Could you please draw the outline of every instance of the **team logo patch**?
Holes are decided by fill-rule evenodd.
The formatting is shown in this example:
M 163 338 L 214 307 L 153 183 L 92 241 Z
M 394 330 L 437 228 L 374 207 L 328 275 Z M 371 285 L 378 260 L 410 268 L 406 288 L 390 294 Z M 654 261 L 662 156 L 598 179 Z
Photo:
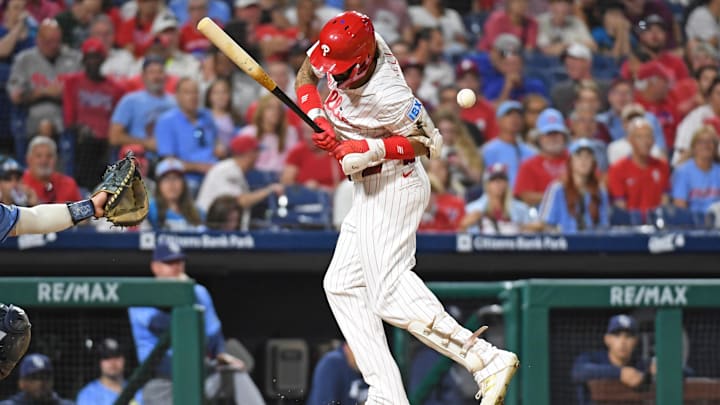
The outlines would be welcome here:
M 418 117 L 419 116 L 422 109 L 422 104 L 418 99 L 414 99 L 414 101 L 406 115 L 411 121 L 415 121 Z
M 330 47 L 326 44 L 322 44 L 321 47 L 322 54 L 323 56 L 327 56 L 330 52 Z

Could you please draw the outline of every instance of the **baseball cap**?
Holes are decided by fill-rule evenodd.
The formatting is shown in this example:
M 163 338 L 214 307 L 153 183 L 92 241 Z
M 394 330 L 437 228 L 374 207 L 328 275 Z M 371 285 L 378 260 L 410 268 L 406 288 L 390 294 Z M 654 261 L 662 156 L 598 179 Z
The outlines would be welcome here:
M 172 13 L 166 12 L 157 16 L 153 22 L 151 32 L 152 30 L 152 34 L 158 34 L 168 29 L 178 27 L 178 21 Z
M 570 154 L 575 154 L 582 150 L 588 150 L 594 153 L 594 146 L 593 142 L 589 139 L 585 138 L 581 138 L 572 142 L 569 147 Z
M 586 46 L 582 44 L 578 43 L 572 43 L 565 51 L 563 54 L 563 59 L 566 57 L 570 57 L 592 61 L 592 53 L 590 49 Z
M 51 362 L 49 358 L 45 355 L 37 353 L 33 353 L 24 357 L 20 365 L 20 378 L 26 378 L 29 376 L 43 372 L 45 372 L 49 374 L 53 372 L 53 367 Z
M 230 144 L 230 148 L 233 154 L 238 155 L 243 154 L 252 150 L 256 150 L 261 149 L 256 137 L 248 135 L 242 135 L 236 137 L 231 140 Z
M 517 101 L 513 100 L 508 100 L 501 103 L 498 107 L 496 113 L 496 117 L 500 118 L 504 116 L 513 111 L 523 112 L 523 107 L 521 103 Z
M 493 43 L 493 48 L 499 51 L 504 52 L 508 52 L 519 53 L 522 47 L 522 43 L 518 37 L 512 34 L 508 33 L 502 33 L 496 38 Z
M 623 331 L 629 332 L 633 334 L 637 334 L 638 328 L 637 321 L 632 317 L 628 315 L 624 314 L 619 314 L 621 315 L 616 315 L 610 318 L 607 329 L 606 333 L 610 334 L 617 333 Z
M 97 53 L 106 56 L 107 54 L 107 50 L 105 46 L 102 41 L 97 38 L 91 37 L 84 41 L 81 47 L 82 53 L 84 55 L 91 53 Z
M 624 122 L 631 118 L 639 116 L 641 117 L 645 116 L 646 112 L 643 106 L 637 103 L 630 103 L 624 107 L 621 111 L 621 118 Z
M 508 180 L 508 173 L 507 166 L 501 163 L 495 163 L 487 168 L 485 172 L 483 177 L 485 182 L 497 179 L 503 179 Z
M 11 157 L 7 156 L 2 156 L 4 157 L 0 157 L 0 179 L 12 173 L 16 173 L 22 175 L 23 171 L 22 167 L 16 160 Z
M 181 246 L 175 242 L 162 241 L 157 243 L 153 255 L 153 261 L 166 262 L 171 262 L 180 260 L 184 260 L 186 257 Z
M 155 169 L 156 180 L 171 172 L 176 172 L 181 174 L 185 173 L 184 165 L 178 159 L 172 158 L 166 158 L 159 162 Z
M 656 61 L 650 61 L 642 64 L 639 68 L 637 72 L 637 80 L 646 80 L 652 77 L 658 77 L 662 78 L 666 80 L 670 80 L 671 78 L 670 72 L 660 63 Z
M 124 356 L 121 347 L 119 343 L 116 339 L 112 338 L 104 338 L 99 344 L 97 348 L 97 352 L 100 359 L 104 359 L 122 357 Z
M 561 112 L 553 108 L 547 108 L 542 111 L 538 117 L 536 127 L 541 135 L 546 135 L 552 132 L 560 132 L 566 134 L 570 133 L 565 124 L 563 116 Z
M 467 73 L 473 73 L 474 75 L 479 76 L 479 68 L 477 64 L 473 60 L 469 59 L 465 59 L 457 64 L 456 69 L 456 77 L 460 77 Z
M 642 19 L 637 23 L 637 27 L 638 31 L 642 32 L 647 30 L 653 25 L 657 25 L 661 26 L 661 28 L 665 29 L 665 21 L 662 17 L 657 14 L 650 14 Z
M 234 5 L 234 7 L 238 8 L 242 8 L 254 5 L 259 5 L 259 0 L 235 0 Z

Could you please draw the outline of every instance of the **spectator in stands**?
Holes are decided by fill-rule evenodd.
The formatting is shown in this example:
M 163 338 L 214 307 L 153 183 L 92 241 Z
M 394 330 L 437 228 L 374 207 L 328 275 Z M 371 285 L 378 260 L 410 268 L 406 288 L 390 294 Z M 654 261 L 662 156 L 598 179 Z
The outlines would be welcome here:
M 454 85 L 442 87 L 439 92 L 439 104 L 434 108 L 429 109 L 428 112 L 433 112 L 437 110 L 444 110 L 452 113 L 452 114 L 460 117 L 462 123 L 476 145 L 481 145 L 485 143 L 484 133 L 479 130 L 478 126 L 470 122 L 463 120 L 461 115 L 464 109 L 457 104 L 457 96 L 459 89 Z M 491 129 L 495 132 L 486 135 L 490 136 L 496 136 L 497 132 L 496 124 Z M 495 117 L 495 112 L 492 104 L 488 103 L 492 111 L 492 116 Z
M 26 49 L 33 47 L 35 41 L 35 37 L 37 26 L 37 22 L 30 17 L 25 10 L 26 0 L 5 0 L 3 4 L 0 23 L 0 63 L 7 64 L 12 63 L 14 56 Z M 2 76 L 0 82 L 7 82 L 7 76 Z
M 262 97 L 254 114 L 252 123 L 241 129 L 237 136 L 255 136 L 262 147 L 255 166 L 258 170 L 269 171 L 277 173 L 281 172 L 288 153 L 300 140 L 296 129 L 288 124 L 288 120 L 283 105 L 274 95 L 269 94 Z
M 663 28 L 663 32 L 667 40 L 663 42 L 663 49 L 672 50 L 676 48 L 681 37 L 681 33 L 671 9 L 665 1 L 659 0 L 623 0 L 625 8 L 625 14 L 631 24 L 641 27 L 643 21 L 648 22 L 653 20 Z
M 539 93 L 548 98 L 548 92 L 545 86 L 540 80 L 527 77 L 523 74 L 524 63 L 520 39 L 512 34 L 502 34 L 497 37 L 489 54 L 491 67 L 485 69 L 481 72 L 484 79 L 483 84 L 483 93 L 486 98 L 498 104 L 506 100 L 520 100 L 526 95 L 532 93 Z
M 631 24 L 626 17 L 624 5 L 621 0 L 604 0 L 591 8 L 594 11 L 599 11 L 602 19 L 601 24 L 596 26 L 591 26 L 592 34 L 593 38 L 598 46 L 598 51 L 602 54 L 620 60 L 630 55 L 634 38 L 632 37 Z
M 55 171 L 57 163 L 57 148 L 56 144 L 52 139 L 42 136 L 36 136 L 29 144 L 26 159 L 28 166 L 22 178 L 23 183 L 34 191 L 38 198 L 38 203 L 64 203 L 70 201 L 78 201 L 82 199 L 79 189 L 74 179 L 61 173 Z
M 226 24 L 231 18 L 231 11 L 228 2 L 221 0 L 171 0 L 168 5 L 173 14 L 178 20 L 181 25 L 185 26 L 188 22 L 196 24 L 202 17 L 207 16 L 222 25 Z M 197 19 L 197 15 L 203 16 Z
M 439 159 L 434 159 L 429 162 L 428 176 L 430 181 L 431 189 L 431 193 L 429 202 L 421 219 L 419 227 L 419 231 L 424 232 L 455 232 L 459 230 L 460 222 L 464 215 L 465 200 L 452 191 L 452 179 L 450 173 L 450 168 L 447 160 Z
M 606 173 L 609 166 L 607 155 L 607 146 L 608 138 L 607 134 L 600 130 L 600 126 L 596 120 L 595 110 L 587 104 L 583 103 L 577 105 L 571 114 L 569 122 L 571 131 L 570 136 L 571 142 L 583 139 L 588 141 L 592 144 L 598 171 L 602 173 Z
M 18 385 L 20 392 L 5 400 L 0 401 L 0 405 L 73 405 L 72 401 L 62 398 L 53 390 L 54 384 L 54 379 L 53 366 L 51 361 L 47 356 L 37 353 L 33 353 L 25 356 L 20 363 Z
M 119 80 L 124 79 L 130 76 L 132 66 L 134 63 L 134 57 L 127 49 L 114 47 L 115 29 L 111 19 L 106 15 L 100 15 L 94 19 L 89 28 L 89 36 L 100 40 L 108 52 L 107 56 L 101 68 L 101 73 L 106 76 Z
M 23 171 L 22 166 L 14 159 L 8 156 L 0 156 L 0 203 L 7 205 L 13 205 L 27 207 L 31 207 L 38 204 L 38 199 L 36 193 L 26 185 L 21 182 Z
M 191 54 L 198 60 L 203 60 L 212 44 L 202 33 L 197 30 L 197 24 L 203 17 L 208 16 L 208 8 L 209 4 L 218 5 L 227 8 L 228 18 L 229 20 L 229 9 L 226 3 L 220 0 L 177 0 L 172 2 L 170 7 L 173 8 L 173 3 L 179 7 L 186 6 L 183 12 L 184 17 L 173 11 L 180 24 L 179 37 L 179 47 L 180 51 Z M 215 17 L 211 17 L 217 23 L 222 24 L 228 21 L 220 21 Z
M 538 135 L 536 127 L 537 125 L 537 120 L 541 112 L 549 107 L 548 100 L 542 95 L 535 93 L 531 93 L 524 97 L 522 102 L 525 130 L 523 139 L 529 143 L 535 144 Z
M 174 157 L 182 162 L 186 176 L 186 180 L 192 194 L 195 195 L 200 186 L 203 177 L 217 160 L 216 155 L 218 149 L 217 130 L 210 112 L 201 108 L 198 83 L 192 79 L 185 77 L 178 82 L 176 94 L 177 106 L 170 109 L 159 116 L 155 126 L 155 132 L 157 140 L 157 152 L 160 157 Z
M 153 230 L 178 232 L 187 231 L 204 231 L 204 214 L 194 204 L 189 188 L 185 179 L 185 170 L 182 162 L 174 158 L 166 158 L 159 162 L 155 168 L 156 190 L 155 197 L 151 199 L 147 219 Z
M 579 355 L 575 360 L 571 372 L 572 380 L 577 386 L 577 404 L 582 405 L 588 405 L 592 404 L 586 383 L 591 380 L 600 379 L 611 379 L 618 380 L 630 388 L 636 388 L 646 380 L 647 366 L 641 362 L 632 363 L 633 354 L 638 342 L 638 325 L 636 320 L 630 316 L 622 314 L 610 318 L 606 332 L 603 338 L 607 350 L 595 352 L 586 352 Z
M 369 16 L 372 21 L 376 32 L 379 33 L 388 44 L 393 44 L 403 41 L 411 42 L 414 34 L 414 24 L 411 19 L 408 6 L 407 1 L 403 0 L 344 0 L 344 10 L 355 10 Z M 462 19 L 461 24 L 453 27 L 449 28 L 449 32 L 458 31 L 462 26 Z M 404 60 L 393 50 L 393 52 L 400 62 Z M 445 34 L 446 27 L 442 26 Z M 446 41 L 451 42 L 446 36 Z M 445 17 L 443 13 L 441 19 Z M 463 35 L 463 39 L 468 40 Z
M 58 2 L 51 0 L 28 0 L 25 9 L 35 21 L 42 22 L 47 19 L 53 19 L 64 7 Z
M 218 230 L 228 232 L 232 232 L 241 230 L 241 224 L 243 216 L 243 209 L 238 202 L 236 197 L 229 195 L 224 195 L 215 199 L 210 206 L 208 210 L 206 223 L 209 230 Z
M 535 150 L 523 142 L 519 137 L 523 126 L 522 105 L 516 101 L 506 101 L 498 106 L 497 112 L 498 136 L 485 144 L 482 149 L 482 155 L 485 166 L 489 167 L 497 163 L 503 163 L 507 168 L 511 191 L 515 183 L 515 179 L 520 166 L 523 162 L 536 154 Z
M 630 81 L 620 79 L 613 81 L 608 92 L 609 110 L 598 115 L 598 119 L 609 131 L 612 140 L 618 140 L 626 137 L 625 125 L 627 122 L 622 114 L 627 106 L 633 103 L 633 83 Z M 642 109 L 642 114 L 652 123 L 654 130 L 654 137 L 656 146 L 664 151 L 666 148 L 664 135 L 658 119 L 650 113 L 647 113 L 642 106 L 637 105 Z
M 260 97 L 262 87 L 254 80 L 246 74 L 242 73 L 227 56 L 214 47 L 212 47 L 205 61 L 206 67 L 206 71 L 203 76 L 202 88 L 204 94 L 210 83 L 217 79 L 227 79 L 231 84 L 232 104 L 239 116 L 243 117 L 249 106 Z
M 238 136 L 231 141 L 230 148 L 232 156 L 214 165 L 206 175 L 197 197 L 197 205 L 203 210 L 208 210 L 213 201 L 225 194 L 234 196 L 244 211 L 242 225 L 242 230 L 248 230 L 250 221 L 250 211 L 253 206 L 265 200 L 272 194 L 282 195 L 284 189 L 282 185 L 277 183 L 270 184 L 260 189 L 251 191 L 245 175 L 254 168 L 258 157 L 260 145 L 254 136 Z
M 297 0 L 294 7 L 288 7 L 286 11 L 286 15 L 291 24 L 298 27 L 301 33 L 300 36 L 309 40 L 313 43 L 318 39 L 317 37 L 322 26 L 329 20 L 342 12 L 340 8 L 331 4 L 331 2 L 327 2 L 312 0 Z
M 652 61 L 641 65 L 638 69 L 635 82 L 636 94 L 635 96 L 636 102 L 643 106 L 645 110 L 655 115 L 658 119 L 663 129 L 666 145 L 673 145 L 675 136 L 676 128 L 682 118 L 677 110 L 677 101 L 671 92 L 670 74 L 664 66 L 656 61 Z
M 102 0 L 75 0 L 70 6 L 70 8 L 58 14 L 55 18 L 62 32 L 62 43 L 72 48 L 78 49 L 89 35 L 89 27 L 92 20 L 101 13 L 102 4 Z
M 297 184 L 313 189 L 321 189 L 330 192 L 346 177 L 343 173 L 338 161 L 325 151 L 317 147 L 312 140 L 312 133 L 306 133 L 303 140 L 297 143 L 289 152 L 280 176 L 280 183 L 286 186 Z
M 463 108 L 459 111 L 461 120 L 474 125 L 480 133 L 480 139 L 474 139 L 479 146 L 485 140 L 496 135 L 497 131 L 495 119 L 495 109 L 493 105 L 482 96 L 481 89 L 481 81 L 479 67 L 472 59 L 463 59 L 456 67 L 456 86 L 461 89 L 468 88 L 472 90 L 476 93 L 477 99 L 474 105 L 469 108 Z
M 668 164 L 664 161 L 650 156 L 653 143 L 652 125 L 644 117 L 637 117 L 632 120 L 628 126 L 628 140 L 632 146 L 632 155 L 621 160 L 611 166 L 608 175 L 608 189 L 614 205 L 622 209 L 646 212 L 668 202 L 667 194 L 669 190 L 669 178 L 670 174 Z
M 46 20 L 41 23 L 38 31 L 35 48 L 28 49 L 17 55 L 12 65 L 7 88 L 10 99 L 15 105 L 27 109 L 27 115 L 24 134 L 15 134 L 17 142 L 24 135 L 23 141 L 39 132 L 43 122 L 49 123 L 55 131 L 61 131 L 63 126 L 61 100 L 62 102 L 62 75 L 78 71 L 80 67 L 80 56 L 78 52 L 61 46 L 61 32 L 56 20 Z
M 666 68 L 670 73 L 670 81 L 678 81 L 689 77 L 689 73 L 686 65 L 682 58 L 667 50 L 668 40 L 668 36 L 666 30 L 667 25 L 664 19 L 655 13 L 644 18 L 635 24 L 634 29 L 638 37 L 638 46 L 633 49 L 630 59 L 624 62 L 621 68 L 621 76 L 626 79 L 631 79 L 637 75 L 637 71 L 642 63 L 653 60 L 658 62 Z M 644 1 L 642 0 L 631 0 L 634 1 Z
M 255 33 L 261 21 L 263 11 L 260 5 L 260 0 L 235 0 L 233 4 L 233 21 L 238 21 L 243 23 L 243 29 L 248 36 L 244 39 L 248 42 L 256 43 L 257 39 Z M 314 3 L 311 11 L 314 11 Z
M 531 51 L 535 49 L 537 45 L 538 31 L 538 24 L 534 17 L 527 14 L 528 4 L 528 0 L 506 0 L 504 8 L 496 10 L 490 15 L 486 21 L 483 29 L 484 35 L 478 43 L 478 49 L 484 51 L 490 51 L 492 47 L 497 47 L 496 41 L 499 36 L 503 34 L 510 34 L 519 39 L 522 49 Z
M 229 150 L 229 146 L 232 139 L 237 131 L 237 125 L 240 121 L 234 108 L 232 103 L 231 84 L 227 79 L 222 78 L 218 78 L 211 83 L 205 94 L 204 104 L 211 114 L 217 133 L 217 141 L 224 149 L 222 155 L 226 156 Z
M 550 184 L 540 205 L 540 223 L 536 226 L 541 230 L 555 230 L 565 234 L 571 234 L 581 231 L 595 229 L 609 226 L 609 202 L 607 193 L 597 176 L 597 165 L 592 144 L 587 138 L 572 142 L 569 149 L 571 156 L 568 162 L 566 174 L 562 180 Z
M 675 168 L 681 163 L 689 159 L 692 151 L 691 146 L 691 140 L 696 131 L 705 124 L 705 120 L 711 118 L 720 117 L 720 77 L 716 77 L 709 87 L 706 94 L 707 103 L 698 107 L 689 113 L 680 123 L 677 128 L 675 143 L 675 150 L 672 159 L 672 164 Z
M 424 74 L 422 83 L 418 91 L 418 96 L 434 105 L 438 104 L 437 92 L 441 87 L 453 84 L 455 77 L 455 72 L 453 68 L 444 58 L 444 41 L 442 33 L 438 27 L 431 28 L 422 28 L 416 33 L 415 38 L 412 57 L 419 63 L 424 65 Z
M 708 0 L 696 8 L 688 15 L 685 25 L 685 36 L 688 41 L 700 41 L 709 43 L 716 48 L 720 47 L 720 27 L 717 22 L 720 17 L 720 0 Z
M 266 11 L 269 15 L 269 21 L 261 24 L 257 29 L 255 33 L 258 40 L 258 44 L 262 53 L 262 59 L 267 62 L 271 61 L 275 62 L 287 60 L 288 52 L 299 36 L 299 31 L 297 27 L 290 24 L 286 16 L 282 6 L 275 6 Z
M 684 79 L 670 86 L 669 95 L 674 101 L 674 107 L 681 119 L 697 107 L 706 103 L 707 101 L 704 96 L 708 88 L 717 76 L 718 68 L 717 64 L 708 64 L 692 70 L 692 77 Z
M 225 351 L 225 338 L 222 331 L 222 326 L 209 292 L 202 284 L 194 283 L 196 301 L 203 309 L 206 361 L 211 366 L 204 384 L 214 388 L 206 390 L 206 397 L 211 400 L 216 396 L 223 382 L 220 375 L 220 367 L 231 370 L 235 404 L 264 405 L 264 401 L 259 391 L 246 371 L 246 366 L 243 361 Z M 171 317 L 170 313 L 158 308 L 146 307 L 132 307 L 128 309 L 131 328 L 139 362 L 144 362 L 161 337 L 170 330 Z M 189 280 L 185 270 L 186 257 L 181 247 L 172 241 L 159 239 L 153 254 L 151 269 L 155 277 L 162 280 Z M 171 372 L 171 354 L 168 350 L 155 370 L 154 377 L 142 389 L 142 405 L 173 405 Z
M 96 352 L 100 373 L 100 377 L 85 385 L 79 392 L 76 401 L 76 405 L 113 405 L 125 386 L 125 355 L 124 350 L 116 339 L 112 338 L 106 338 L 99 342 Z M 139 405 L 141 402 L 141 393 L 139 390 L 129 405 Z
M 473 233 L 490 234 L 516 234 L 522 232 L 530 221 L 529 209 L 526 204 L 513 198 L 509 183 L 507 167 L 502 164 L 498 163 L 488 167 L 484 176 L 484 194 L 478 199 L 469 203 L 465 208 L 466 215 L 462 218 L 460 225 L 461 230 Z
M 417 29 L 422 28 L 440 27 L 443 34 L 446 53 L 450 55 L 456 55 L 464 52 L 467 48 L 467 42 L 465 26 L 460 15 L 455 9 L 446 7 L 443 1 L 437 0 L 422 0 L 419 5 L 411 6 L 407 10 L 413 26 Z
M 403 60 L 398 59 L 404 77 L 408 86 L 411 90 L 416 95 L 421 91 L 421 87 L 423 84 L 424 71 L 425 65 L 413 57 L 409 57 Z M 431 109 L 436 106 L 436 105 L 427 101 L 418 96 L 426 109 Z M 423 92 L 432 91 L 427 89 L 422 89 Z
M 96 38 L 89 38 L 82 45 L 84 71 L 69 76 L 65 82 L 63 94 L 63 106 L 66 129 L 71 135 L 74 147 L 74 177 L 80 186 L 89 189 L 93 188 L 101 177 L 107 164 L 111 159 L 108 138 L 110 120 L 114 109 L 123 94 L 123 88 L 113 80 L 102 75 L 100 71 L 107 54 L 107 50 L 102 42 Z
M 164 64 L 165 60 L 158 57 L 149 57 L 144 60 L 142 70 L 142 78 L 145 88 L 125 95 L 120 101 L 114 111 L 111 120 L 109 140 L 112 145 L 119 146 L 130 144 L 141 144 L 148 151 L 156 151 L 156 140 L 154 134 L 155 122 L 160 115 L 174 106 L 175 102 L 172 96 L 165 92 L 164 88 L 166 79 Z M 156 0 L 143 0 L 147 1 L 158 1 Z
M 686 48 L 685 55 L 690 72 L 697 72 L 701 67 L 708 66 L 718 66 L 720 62 L 720 55 L 718 51 L 718 48 L 706 42 L 698 41 L 688 41 Z
M 713 203 L 720 201 L 720 164 L 716 160 L 718 145 L 718 134 L 712 126 L 702 126 L 693 134 L 690 146 L 691 159 L 676 167 L 672 181 L 672 192 L 673 204 L 680 208 L 685 208 L 695 213 L 705 213 Z
M 632 103 L 623 108 L 621 117 L 623 122 L 623 131 L 626 132 L 630 122 L 636 118 L 643 118 L 649 122 L 653 128 L 654 141 L 650 153 L 652 157 L 666 161 L 667 157 L 662 149 L 657 146 L 657 120 L 651 120 L 654 116 L 645 112 L 644 108 L 638 104 Z M 612 165 L 619 161 L 632 155 L 632 147 L 626 136 L 610 143 L 607 148 L 608 163 Z
M 360 373 L 353 354 L 348 345 L 344 342 L 340 347 L 323 355 L 318 362 L 315 368 L 306 405 L 324 405 L 328 404 L 349 405 L 364 403 L 367 399 L 368 386 L 364 381 Z
M 121 25 L 117 28 L 115 42 L 118 46 L 124 48 L 133 54 L 137 58 L 142 57 L 153 39 L 154 34 L 152 31 L 153 23 L 161 10 L 161 0 L 137 0 L 137 11 L 135 15 L 129 19 L 123 21 Z
M 483 173 L 483 163 L 478 152 L 478 147 L 473 140 L 463 123 L 456 114 L 447 110 L 438 110 L 433 116 L 433 120 L 443 137 L 444 143 L 442 154 L 443 158 L 448 161 L 450 176 L 453 183 L 460 184 L 463 188 L 468 188 L 481 182 Z
M 568 159 L 567 146 L 570 133 L 564 122 L 562 114 L 557 110 L 548 108 L 539 115 L 537 123 L 539 153 L 523 162 L 519 169 L 513 193 L 517 197 L 530 206 L 537 206 L 541 201 L 547 187 L 552 181 L 560 179 L 565 173 Z
M 573 10 L 573 0 L 550 0 L 549 8 L 547 12 L 540 14 L 537 18 L 538 30 L 537 47 L 545 54 L 551 56 L 558 56 L 566 52 L 571 44 L 581 44 L 590 49 L 595 49 L 596 45 L 587 27 L 584 22 L 572 14 Z
M 603 80 L 594 80 L 592 76 L 592 54 L 589 48 L 582 44 L 577 43 L 573 43 L 568 46 L 566 50 L 562 55 L 563 64 L 569 79 L 554 84 L 551 91 L 551 99 L 554 106 L 557 109 L 565 116 L 570 113 L 577 98 L 580 86 L 587 82 L 595 82 L 599 89 L 601 102 L 605 104 L 610 83 Z
M 165 10 L 160 13 L 155 19 L 152 25 L 150 42 L 147 43 L 144 55 L 156 55 L 162 57 L 166 60 L 165 65 L 166 73 L 170 76 L 180 78 L 187 77 L 196 79 L 200 77 L 200 64 L 198 60 L 190 54 L 183 52 L 180 48 L 180 42 L 179 25 L 177 19 L 169 11 Z M 138 59 L 133 70 L 140 73 L 143 63 L 143 59 Z

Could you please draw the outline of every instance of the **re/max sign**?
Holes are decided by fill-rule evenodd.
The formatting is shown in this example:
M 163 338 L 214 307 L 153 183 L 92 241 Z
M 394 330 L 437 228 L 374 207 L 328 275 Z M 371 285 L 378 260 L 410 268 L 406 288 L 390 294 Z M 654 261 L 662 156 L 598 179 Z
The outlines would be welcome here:
M 76 302 L 99 303 L 104 303 L 119 302 L 118 291 L 119 283 L 113 282 L 42 282 L 38 284 L 37 297 L 39 302 Z
M 686 295 L 688 290 L 687 286 L 678 285 L 674 286 L 612 286 L 610 289 L 610 306 L 684 306 L 688 304 Z

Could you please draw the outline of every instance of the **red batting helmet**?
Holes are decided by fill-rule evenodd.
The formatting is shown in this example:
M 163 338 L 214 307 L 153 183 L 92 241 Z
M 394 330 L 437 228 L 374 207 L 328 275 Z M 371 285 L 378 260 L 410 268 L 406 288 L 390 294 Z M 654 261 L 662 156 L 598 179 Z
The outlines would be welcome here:
M 315 69 L 323 73 L 330 73 L 341 88 L 347 88 L 365 75 L 372 63 L 376 50 L 376 43 L 373 24 L 366 15 L 353 11 L 346 11 L 329 20 L 322 29 L 319 35 L 319 39 L 314 46 L 309 57 L 310 62 Z

